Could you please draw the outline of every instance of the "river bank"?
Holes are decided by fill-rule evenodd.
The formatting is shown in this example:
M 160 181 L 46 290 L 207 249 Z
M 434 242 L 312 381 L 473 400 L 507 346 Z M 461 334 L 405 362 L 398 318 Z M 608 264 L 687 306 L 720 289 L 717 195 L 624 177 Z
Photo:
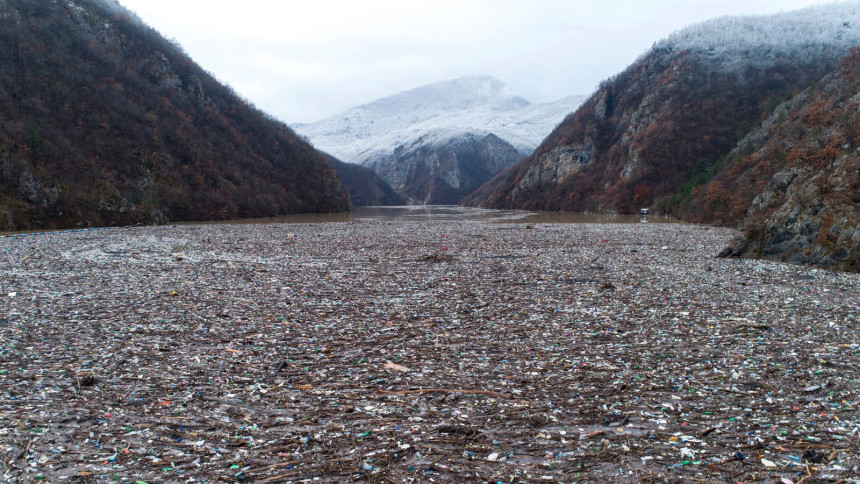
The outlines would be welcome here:
M 434 220 L 371 219 L 340 223 L 270 224 L 145 227 L 0 239 L 0 481 L 185 482 L 286 482 L 316 479 L 326 482 L 658 482 L 749 480 L 857 479 L 860 454 L 858 405 L 860 340 L 860 276 L 768 262 L 714 258 L 735 234 L 732 230 L 677 224 L 517 224 L 455 218 Z

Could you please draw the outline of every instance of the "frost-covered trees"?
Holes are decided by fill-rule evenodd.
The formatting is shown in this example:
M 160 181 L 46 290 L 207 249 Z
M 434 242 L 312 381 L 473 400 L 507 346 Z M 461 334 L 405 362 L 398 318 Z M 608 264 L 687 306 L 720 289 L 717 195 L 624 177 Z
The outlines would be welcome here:
M 654 50 L 678 51 L 682 50 L 712 59 L 720 66 L 730 69 L 739 67 L 765 68 L 785 57 L 805 63 L 824 57 L 831 59 L 842 58 L 849 48 L 860 43 L 860 2 L 829 5 L 825 7 L 815 7 L 767 16 L 721 17 L 703 22 L 676 32 L 656 44 Z

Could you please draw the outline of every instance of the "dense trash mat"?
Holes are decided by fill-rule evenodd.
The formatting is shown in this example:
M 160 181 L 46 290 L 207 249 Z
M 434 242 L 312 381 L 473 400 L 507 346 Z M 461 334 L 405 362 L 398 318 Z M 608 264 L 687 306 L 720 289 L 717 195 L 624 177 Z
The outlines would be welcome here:
M 734 234 L 729 230 L 670 224 L 527 225 L 473 220 L 149 227 L 0 239 L 0 482 L 593 482 L 860 482 L 860 371 L 860 276 L 769 262 L 713 258 Z

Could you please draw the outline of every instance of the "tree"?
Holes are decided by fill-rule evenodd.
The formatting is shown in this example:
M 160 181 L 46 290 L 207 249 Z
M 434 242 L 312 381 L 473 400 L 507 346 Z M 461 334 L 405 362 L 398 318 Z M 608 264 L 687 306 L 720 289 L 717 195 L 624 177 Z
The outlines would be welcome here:
M 26 139 L 29 154 L 31 162 L 35 164 L 38 155 L 44 147 L 44 142 L 38 128 L 35 124 L 31 123 L 28 127 Z

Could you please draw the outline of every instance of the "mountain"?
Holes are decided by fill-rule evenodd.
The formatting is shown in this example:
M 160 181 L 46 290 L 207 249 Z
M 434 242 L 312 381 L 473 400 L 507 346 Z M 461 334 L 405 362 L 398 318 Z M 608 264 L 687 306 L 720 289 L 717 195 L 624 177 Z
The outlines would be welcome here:
M 722 256 L 762 257 L 860 272 L 860 135 L 860 51 L 855 47 L 832 73 L 780 106 L 730 153 L 722 169 L 707 183 L 696 188 L 686 214 L 702 221 L 713 222 L 741 219 L 747 233 L 724 251 Z
M 641 207 L 659 207 L 662 212 L 683 215 L 694 188 L 707 181 L 721 168 L 730 152 L 770 110 L 830 72 L 853 45 L 860 44 L 860 3 L 843 3 L 760 17 L 720 18 L 687 28 L 660 42 L 621 73 L 608 80 L 573 114 L 565 119 L 530 156 L 502 172 L 463 201 L 466 205 L 505 208 L 633 213 Z
M 347 188 L 350 195 L 350 201 L 353 206 L 398 206 L 407 204 L 407 199 L 396 191 L 384 181 L 372 169 L 358 165 L 343 162 L 328 154 L 328 162 L 336 171 L 340 179 Z
M 504 168 L 518 161 L 522 156 L 513 146 L 493 134 L 439 130 L 427 133 L 408 143 L 397 147 L 391 155 L 376 158 L 367 165 L 414 203 L 430 205 L 439 204 L 455 204 Z
M 0 0 L 0 230 L 155 222 L 268 216 L 304 212 L 348 211 L 348 193 L 323 155 L 298 138 L 287 126 L 255 108 L 194 63 L 179 47 L 169 42 L 113 0 Z
M 380 99 L 369 104 L 353 108 L 337 116 L 308 124 L 294 124 L 295 131 L 305 136 L 318 148 L 350 163 L 369 164 L 375 157 L 388 155 L 397 148 L 431 132 L 445 129 L 457 132 L 492 133 L 511 144 L 522 153 L 529 154 L 556 125 L 584 101 L 584 96 L 573 96 L 550 103 L 532 104 L 511 92 L 503 82 L 491 76 L 478 76 L 455 79 L 423 86 Z
M 521 97 L 515 95 L 498 79 L 488 76 L 477 76 L 457 79 L 416 88 L 351 109 L 335 117 L 309 124 L 293 125 L 297 132 L 305 136 L 317 147 L 345 161 L 372 167 L 391 185 L 414 201 L 421 203 L 456 203 L 463 196 L 476 188 L 499 170 L 515 162 L 532 151 L 543 138 L 569 113 L 581 104 L 583 98 L 574 96 L 551 103 L 533 105 Z

